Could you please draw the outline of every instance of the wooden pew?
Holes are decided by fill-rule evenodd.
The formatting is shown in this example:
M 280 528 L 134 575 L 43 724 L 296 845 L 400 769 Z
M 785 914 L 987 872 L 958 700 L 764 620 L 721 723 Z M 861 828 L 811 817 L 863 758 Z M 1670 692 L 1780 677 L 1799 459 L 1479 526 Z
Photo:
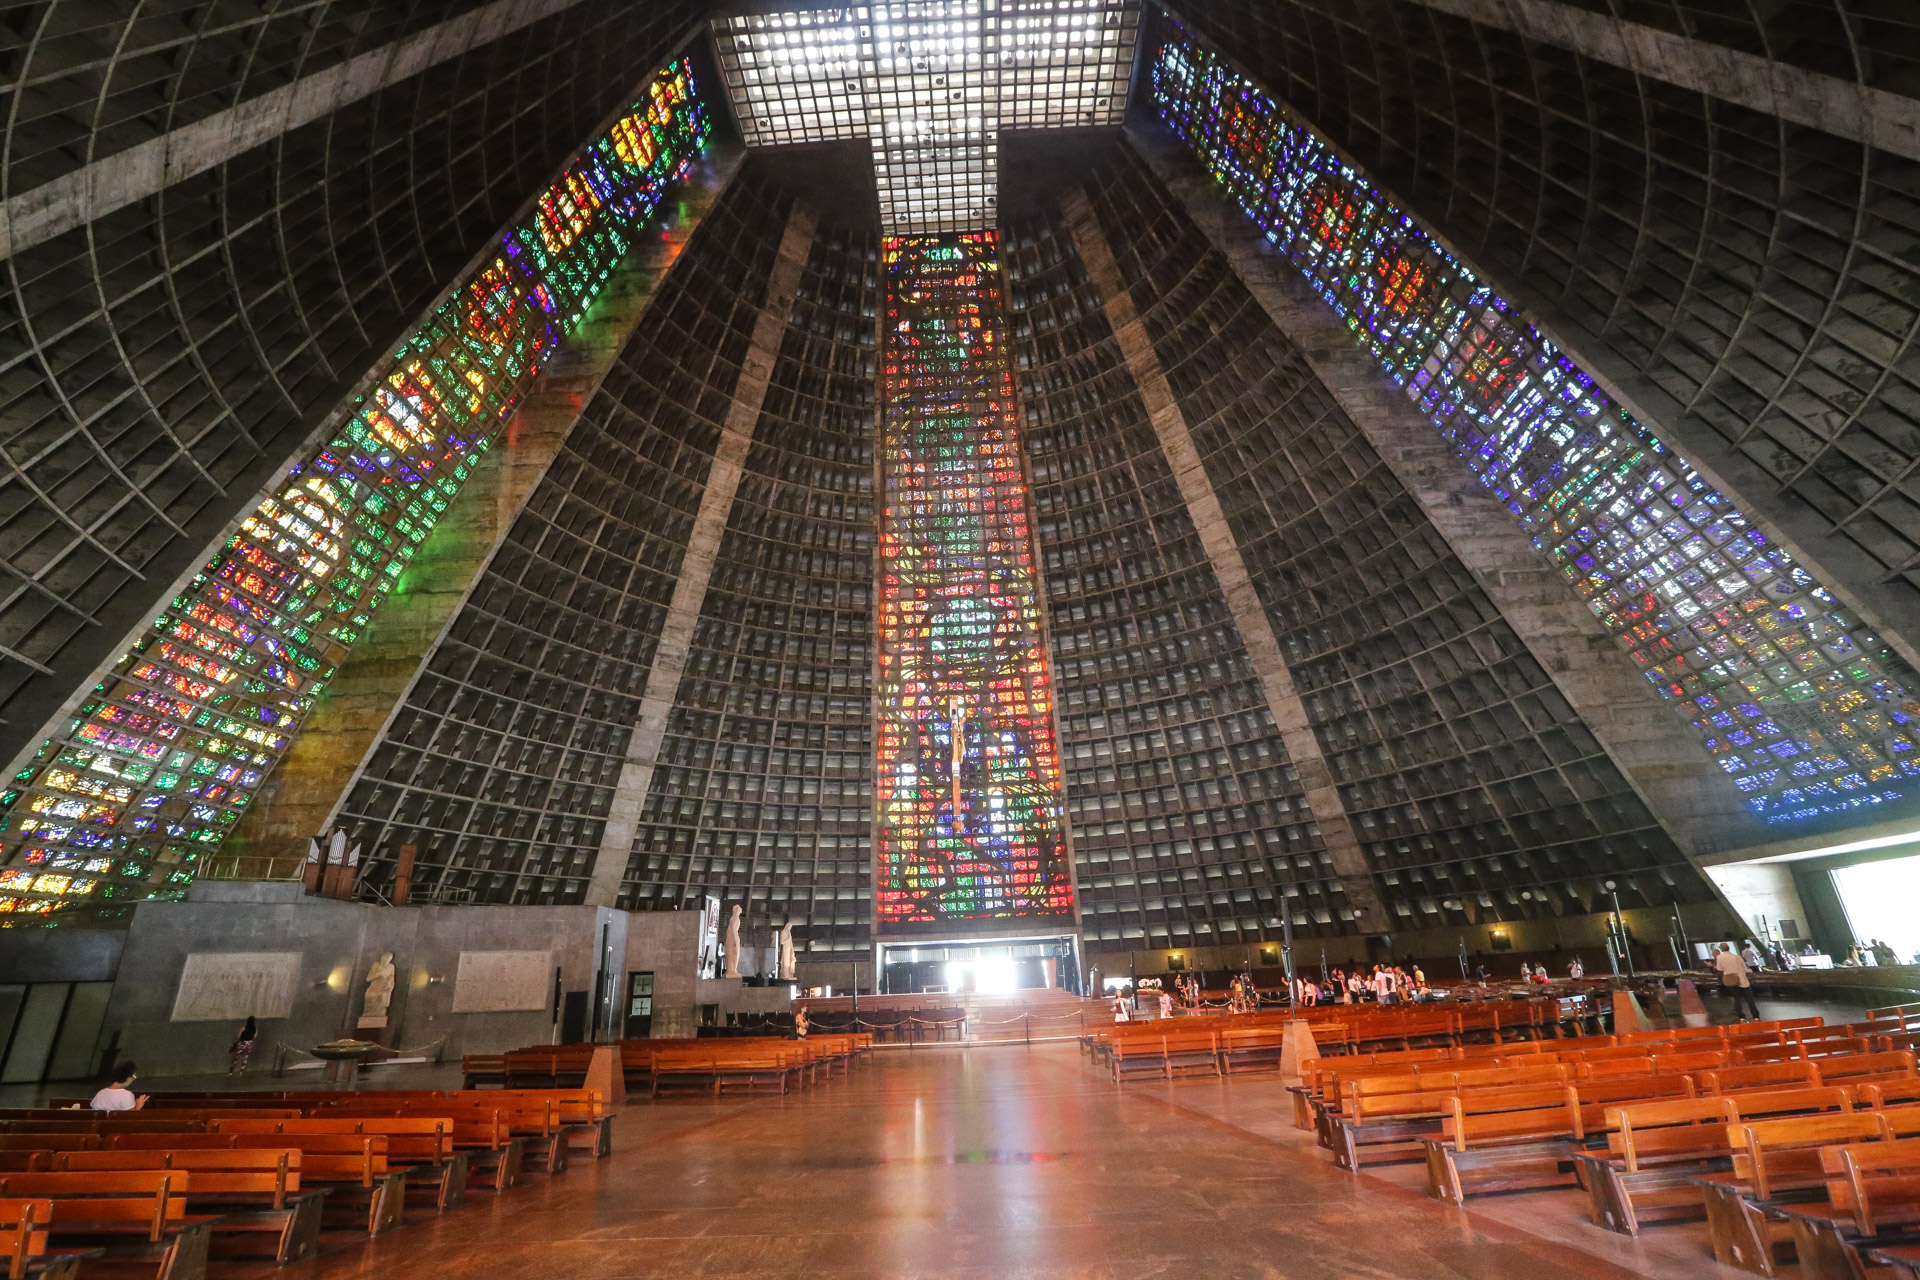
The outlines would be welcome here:
M 1728 1131 L 1734 1166 L 1732 1173 L 1696 1176 L 1705 1198 L 1709 1231 L 1717 1261 L 1768 1276 L 1775 1275 L 1774 1245 L 1791 1236 L 1791 1228 L 1774 1199 L 1825 1187 L 1819 1148 L 1858 1142 L 1887 1140 L 1890 1132 L 1884 1113 L 1855 1112 L 1817 1115 L 1730 1125 Z
M 379 1134 L 387 1138 L 389 1167 L 402 1169 L 407 1180 L 410 1206 L 423 1199 L 434 1211 L 446 1211 L 464 1204 L 468 1164 L 467 1153 L 452 1149 L 452 1117 L 382 1116 L 378 1117 L 309 1117 L 293 1120 L 232 1119 L 213 1122 L 215 1132 L 241 1134 Z
M 651 1085 L 652 1097 L 689 1088 L 719 1096 L 727 1092 L 774 1092 L 782 1094 L 811 1070 L 800 1052 L 790 1047 L 771 1048 L 759 1043 L 713 1040 L 698 1048 L 677 1050 L 655 1055 Z
M 151 1264 L 154 1280 L 204 1280 L 209 1252 L 212 1218 L 188 1215 L 186 1202 L 191 1176 L 184 1171 L 62 1172 L 11 1174 L 0 1178 L 0 1197 L 46 1200 L 48 1238 L 50 1245 L 102 1250 L 113 1262 Z
M 463 1087 L 470 1090 L 486 1087 L 505 1087 L 507 1080 L 506 1054 L 468 1054 L 462 1056 Z
M 400 1226 L 404 1218 L 405 1188 L 403 1171 L 388 1168 L 386 1137 L 373 1135 L 203 1133 L 193 1134 L 137 1134 L 109 1135 L 105 1149 L 119 1151 L 225 1150 L 267 1150 L 298 1149 L 301 1153 L 301 1175 L 304 1188 L 324 1187 L 330 1192 L 323 1206 L 323 1225 L 333 1224 L 376 1235 Z
M 0 1198 L 0 1280 L 74 1280 L 81 1259 L 100 1256 L 101 1250 L 57 1249 L 50 1248 L 48 1224 L 52 1215 L 52 1205 L 48 1199 Z
M 1764 1090 L 1815 1088 L 1822 1086 L 1821 1067 L 1808 1060 L 1796 1059 L 1784 1062 L 1730 1067 L 1701 1072 L 1698 1078 L 1703 1093 L 1714 1094 Z
M 255 1255 L 263 1238 L 273 1259 L 281 1265 L 303 1260 L 317 1253 L 325 1191 L 303 1190 L 301 1186 L 301 1151 L 283 1148 L 259 1150 L 211 1149 L 58 1152 L 58 1168 L 69 1172 L 183 1169 L 191 1175 L 191 1191 L 184 1196 L 189 1211 L 214 1214 L 210 1252 L 216 1256 Z
M 1441 1137 L 1425 1139 L 1429 1195 L 1461 1205 L 1468 1194 L 1568 1184 L 1574 1143 L 1585 1139 L 1577 1093 L 1572 1086 L 1548 1084 L 1465 1092 L 1448 1097 Z
M 1217 1075 L 1221 1074 L 1217 1033 L 1211 1030 L 1172 1029 L 1156 1030 L 1114 1038 L 1110 1048 L 1110 1063 L 1113 1081 L 1117 1084 L 1138 1075 L 1147 1074 L 1170 1080 L 1179 1074 L 1198 1073 Z
M 1284 1027 L 1252 1027 L 1226 1030 L 1218 1033 L 1218 1051 L 1221 1070 L 1227 1077 L 1239 1072 L 1270 1070 L 1279 1071 L 1286 1032 Z
M 1720 1096 L 1643 1102 L 1617 1107 L 1608 1114 L 1607 1152 L 1579 1154 L 1595 1225 L 1636 1237 L 1643 1222 L 1700 1216 L 1704 1211 L 1703 1193 L 1691 1177 L 1716 1158 L 1731 1157 L 1727 1126 L 1739 1118 L 1733 1097 Z

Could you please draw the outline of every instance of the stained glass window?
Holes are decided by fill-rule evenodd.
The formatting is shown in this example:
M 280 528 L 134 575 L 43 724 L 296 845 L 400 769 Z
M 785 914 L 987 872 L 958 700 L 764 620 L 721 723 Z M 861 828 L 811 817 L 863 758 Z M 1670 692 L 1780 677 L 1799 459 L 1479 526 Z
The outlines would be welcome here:
M 1007 350 L 997 233 L 982 231 L 884 242 L 888 294 L 882 363 L 882 510 L 875 768 L 879 923 L 882 932 L 981 918 L 1070 917 L 1073 907 L 1055 732 L 1012 373 Z
M 1920 769 L 1920 680 L 1787 551 L 1756 528 L 1704 477 L 1605 394 L 1589 374 L 1290 112 L 1176 27 L 1153 59 L 1153 93 L 1163 115 L 1224 188 L 1347 323 L 1611 631 L 1652 683 L 1692 724 L 1756 813 L 1771 822 L 1799 821 L 1893 800 L 1912 791 Z
M 608 134 L 585 147 L 524 222 L 501 236 L 494 255 L 408 338 L 322 449 L 298 462 L 17 777 L 1 799 L 0 849 L 13 869 L 0 874 L 0 914 L 44 913 L 77 898 L 127 899 L 175 894 L 233 827 L 266 774 L 283 756 L 316 698 L 554 350 L 576 326 L 632 243 L 633 234 L 704 144 L 710 127 L 687 60 L 665 67 Z

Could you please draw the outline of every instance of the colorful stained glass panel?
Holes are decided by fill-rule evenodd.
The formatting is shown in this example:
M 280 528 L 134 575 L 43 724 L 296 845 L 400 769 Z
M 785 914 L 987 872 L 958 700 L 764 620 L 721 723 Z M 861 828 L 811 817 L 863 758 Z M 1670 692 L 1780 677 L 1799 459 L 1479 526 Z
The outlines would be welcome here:
M 997 234 L 991 231 L 886 241 L 887 294 L 882 375 L 882 510 L 876 710 L 877 899 L 881 932 L 995 918 L 1071 918 L 1073 903 L 1053 715 L 1013 381 L 1006 345 Z
M 1695 469 L 1607 396 L 1580 366 L 1304 123 L 1176 26 L 1152 62 L 1153 94 L 1163 116 L 1273 244 L 1298 267 L 1585 600 L 1655 687 L 1685 715 L 1756 814 L 1771 822 L 1797 822 L 1886 803 L 1920 790 L 1920 679 L 1785 548 L 1775 544 Z
M 382 374 L 323 448 L 298 463 L 122 659 L 70 721 L 60 725 L 0 799 L 0 862 L 17 867 L 84 866 L 99 878 L 15 873 L 0 883 L 0 913 L 41 913 L 78 898 L 128 899 L 175 895 L 234 826 L 266 775 L 284 755 L 318 695 L 543 366 L 589 308 L 644 221 L 705 143 L 710 125 L 686 60 L 665 67 L 609 133 L 586 146 L 525 221 L 502 236 L 493 255 L 400 345 Z

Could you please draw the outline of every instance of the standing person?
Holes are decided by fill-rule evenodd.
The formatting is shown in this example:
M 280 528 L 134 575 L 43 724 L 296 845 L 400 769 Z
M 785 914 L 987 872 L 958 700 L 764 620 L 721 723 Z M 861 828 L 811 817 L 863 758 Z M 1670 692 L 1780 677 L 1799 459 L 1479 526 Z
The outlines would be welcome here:
M 1114 1002 L 1114 1020 L 1116 1024 L 1129 1022 L 1130 1018 L 1126 996 L 1124 991 L 1116 990 Z
M 149 1099 L 146 1095 L 136 1097 L 129 1088 L 137 1074 L 135 1063 L 123 1062 L 114 1069 L 112 1083 L 96 1092 L 89 1104 L 92 1110 L 107 1111 L 127 1111 L 143 1108 Z
M 256 1018 L 250 1015 L 229 1048 L 230 1067 L 227 1075 L 231 1077 L 243 1074 L 247 1067 L 257 1036 L 257 1027 Z
M 1577 981 L 1584 978 L 1584 967 L 1577 954 L 1569 963 L 1568 970 L 1570 979 Z
M 1766 968 L 1765 962 L 1752 940 L 1748 939 L 1743 942 L 1740 953 L 1743 962 L 1749 970 L 1756 972 Z
M 1163 1019 L 1171 1019 L 1174 1011 L 1174 1001 L 1171 991 L 1163 988 L 1159 996 L 1159 1016 Z
M 1752 993 L 1749 971 L 1740 956 L 1734 952 L 1730 942 L 1722 942 L 1714 960 L 1714 967 L 1719 973 L 1722 986 L 1728 989 L 1733 998 L 1736 1011 L 1743 1021 L 1749 1017 L 1756 1022 L 1760 1017 L 1756 1001 Z
M 809 1030 L 809 1022 L 805 1009 L 803 1008 L 796 1011 L 795 1018 L 795 1039 L 800 1040 L 806 1040 Z

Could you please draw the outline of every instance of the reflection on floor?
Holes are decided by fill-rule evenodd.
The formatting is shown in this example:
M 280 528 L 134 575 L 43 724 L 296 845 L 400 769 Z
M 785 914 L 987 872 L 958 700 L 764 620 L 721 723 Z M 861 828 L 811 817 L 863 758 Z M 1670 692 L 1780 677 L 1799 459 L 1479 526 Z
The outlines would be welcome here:
M 1292 1129 L 1284 1088 L 1274 1076 L 1115 1086 L 1070 1044 L 881 1052 L 872 1067 L 787 1098 L 688 1100 L 630 1106 L 616 1125 L 616 1155 L 531 1186 L 368 1242 L 353 1243 L 294 1271 L 300 1280 L 388 1277 L 422 1270 L 462 1280 L 605 1279 L 658 1276 L 1009 1277 L 1363 1277 L 1439 1280 L 1742 1275 L 1714 1264 L 1701 1226 L 1653 1227 L 1638 1243 L 1588 1225 L 1579 1196 L 1556 1192 L 1477 1200 L 1464 1212 L 1427 1199 L 1411 1166 L 1353 1178 L 1337 1172 L 1309 1136 Z
M 1591 1226 L 1582 1196 L 1570 1191 L 1476 1198 L 1464 1211 L 1427 1199 L 1419 1167 L 1376 1167 L 1357 1179 L 1337 1172 L 1310 1136 L 1292 1129 L 1287 1095 L 1276 1076 L 1115 1085 L 1069 1042 L 1038 1045 L 879 1051 L 871 1067 L 787 1098 L 635 1102 L 616 1123 L 615 1155 L 496 1198 L 479 1192 L 468 1207 L 372 1240 L 347 1241 L 316 1261 L 289 1269 L 289 1280 L 381 1280 L 422 1271 L 450 1280 L 618 1280 L 650 1276 L 1017 1277 L 1252 1277 L 1453 1280 L 1742 1276 L 1711 1261 L 1703 1225 L 1652 1226 L 1637 1242 Z M 1818 1013 L 1836 1022 L 1859 1015 L 1848 1006 L 1762 1003 L 1768 1017 Z M 446 1087 L 458 1083 L 451 1065 L 381 1082 L 400 1087 Z M 262 1266 L 221 1267 L 236 1280 L 264 1280 L 283 1273 Z M 275 1080 L 262 1071 L 246 1080 L 253 1087 L 299 1087 L 306 1079 Z M 164 1087 L 225 1087 L 219 1076 Z M 1717 1022 L 1730 1012 L 1717 996 L 1708 1001 Z M 80 1087 L 53 1085 L 43 1092 L 71 1096 Z

